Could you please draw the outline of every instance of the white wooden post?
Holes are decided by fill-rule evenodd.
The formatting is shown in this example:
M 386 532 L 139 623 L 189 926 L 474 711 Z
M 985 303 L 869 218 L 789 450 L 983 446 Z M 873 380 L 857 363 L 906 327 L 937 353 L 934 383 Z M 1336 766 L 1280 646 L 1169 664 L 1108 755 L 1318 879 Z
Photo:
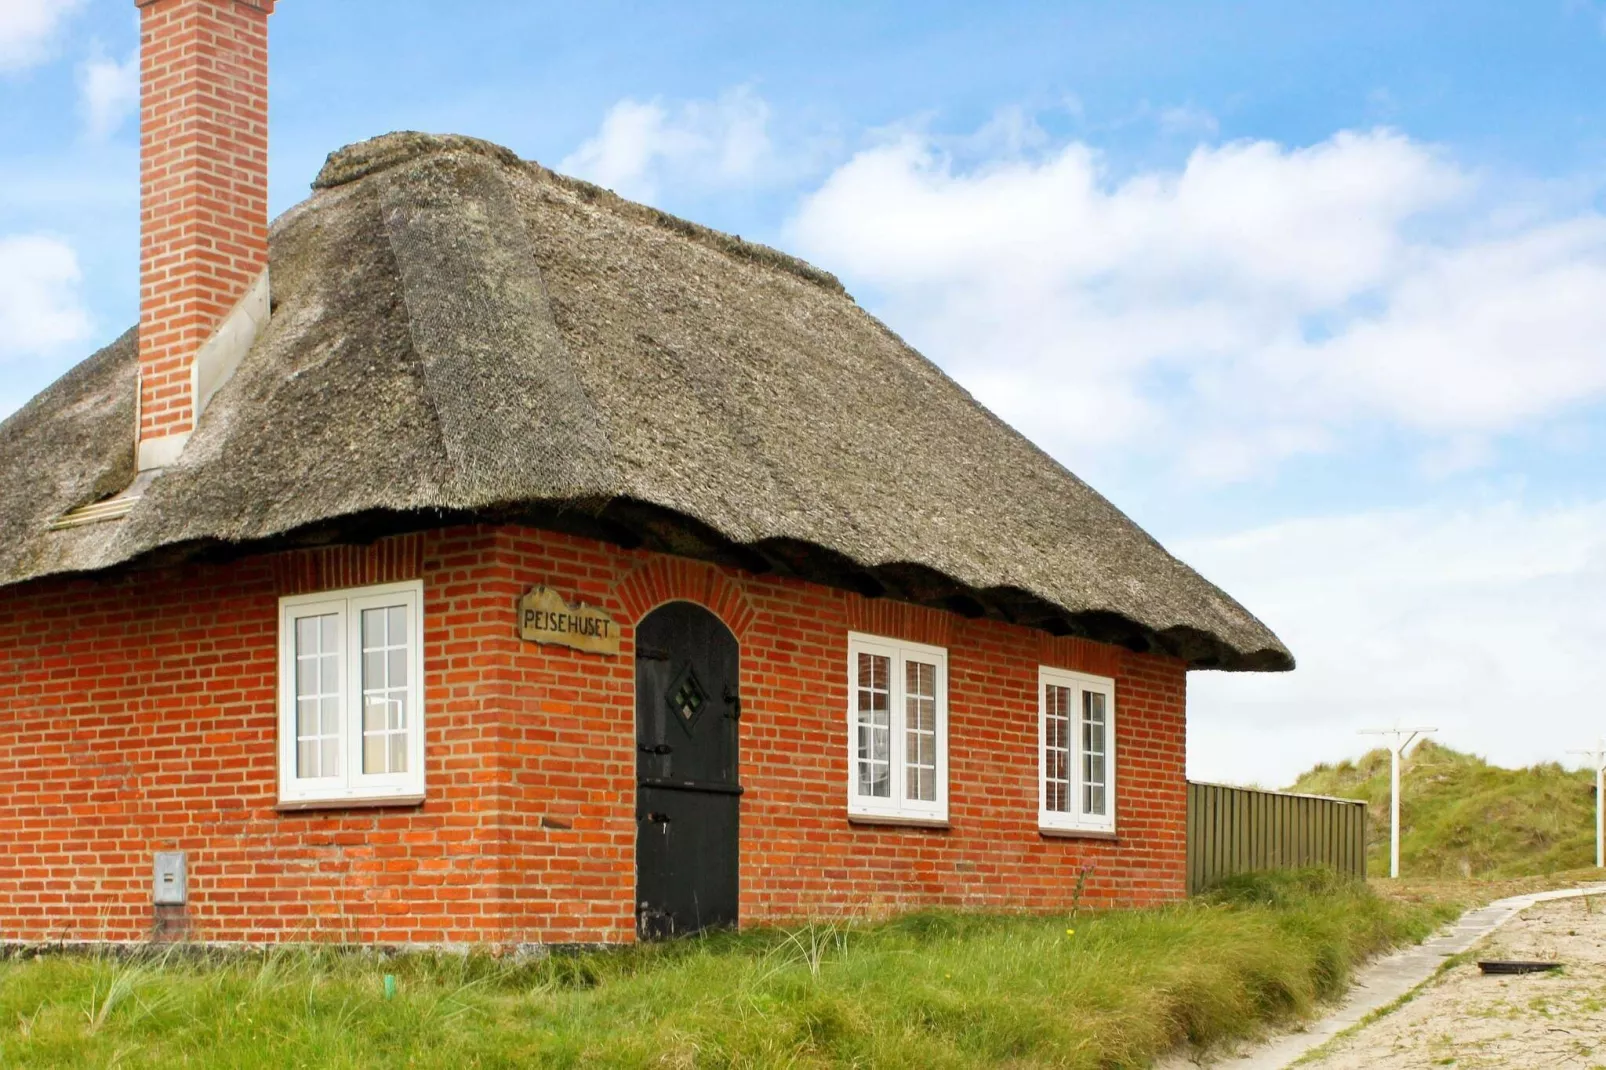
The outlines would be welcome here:
M 1606 868 L 1606 796 L 1602 793 L 1606 785 L 1606 739 L 1602 739 L 1595 750 L 1576 750 L 1568 753 L 1588 756 L 1596 774 L 1596 868 Z
M 1401 748 L 1394 746 L 1391 750 L 1391 802 L 1390 825 L 1391 831 L 1390 854 L 1390 879 L 1397 879 L 1399 875 L 1400 859 L 1399 831 L 1400 817 L 1400 770 Z
M 1390 847 L 1390 879 L 1398 879 L 1400 862 L 1400 764 L 1402 755 L 1419 736 L 1435 732 L 1436 728 L 1431 727 L 1405 728 L 1396 727 L 1392 729 L 1361 730 L 1361 734 L 1387 736 L 1391 757 Z

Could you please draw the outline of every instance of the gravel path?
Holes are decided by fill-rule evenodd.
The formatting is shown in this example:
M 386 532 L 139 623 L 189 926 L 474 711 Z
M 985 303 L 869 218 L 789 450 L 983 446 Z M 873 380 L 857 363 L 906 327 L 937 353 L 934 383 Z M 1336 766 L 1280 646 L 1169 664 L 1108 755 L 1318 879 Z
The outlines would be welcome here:
M 1424 943 L 1387 955 L 1361 970 L 1349 994 L 1322 1019 L 1238 1052 L 1178 1052 L 1158 1061 L 1155 1070 L 1281 1070 L 1292 1065 L 1329 1070 L 1345 1067 L 1576 1067 L 1606 1070 L 1606 1020 L 1601 1017 L 1606 991 L 1606 883 L 1513 896 L 1470 911 Z M 1483 958 L 1539 957 L 1541 947 L 1507 941 L 1550 939 L 1548 955 L 1570 964 L 1562 976 L 1483 977 L 1472 964 L 1434 975 L 1445 959 L 1476 947 Z M 1415 991 L 1415 997 L 1392 1013 L 1350 1034 L 1361 1021 Z M 1504 993 L 1512 994 L 1496 1012 L 1490 999 Z M 1524 1044 L 1534 1048 L 1531 1058 L 1520 1050 Z
M 1429 1068 L 1542 1068 L 1558 1070 L 1606 1069 L 1606 895 L 1555 900 L 1538 904 L 1511 921 L 1475 949 L 1474 958 L 1526 959 L 1564 962 L 1565 968 L 1552 974 L 1483 976 L 1473 961 L 1447 971 L 1400 1008 L 1349 1035 L 1333 1041 L 1300 1067 L 1310 1070 L 1422 1070 Z

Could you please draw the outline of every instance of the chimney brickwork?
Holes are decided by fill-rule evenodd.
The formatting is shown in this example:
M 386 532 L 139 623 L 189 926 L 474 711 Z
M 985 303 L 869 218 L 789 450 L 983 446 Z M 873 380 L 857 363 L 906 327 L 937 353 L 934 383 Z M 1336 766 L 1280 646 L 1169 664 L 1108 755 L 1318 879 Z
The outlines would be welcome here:
M 268 53 L 267 22 L 275 0 L 135 0 L 141 14 L 141 176 L 139 468 L 160 468 L 178 455 L 199 414 L 196 359 L 203 346 L 268 267 L 267 156 Z

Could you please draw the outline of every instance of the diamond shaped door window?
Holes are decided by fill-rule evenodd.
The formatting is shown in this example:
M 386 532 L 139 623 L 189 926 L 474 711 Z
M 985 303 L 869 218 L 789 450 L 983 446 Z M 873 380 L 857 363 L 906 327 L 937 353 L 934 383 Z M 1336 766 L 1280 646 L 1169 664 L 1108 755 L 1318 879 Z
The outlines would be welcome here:
M 688 665 L 676 679 L 666 694 L 666 700 L 670 709 L 677 715 L 688 730 L 693 726 L 700 712 L 707 702 L 707 694 L 692 667 Z

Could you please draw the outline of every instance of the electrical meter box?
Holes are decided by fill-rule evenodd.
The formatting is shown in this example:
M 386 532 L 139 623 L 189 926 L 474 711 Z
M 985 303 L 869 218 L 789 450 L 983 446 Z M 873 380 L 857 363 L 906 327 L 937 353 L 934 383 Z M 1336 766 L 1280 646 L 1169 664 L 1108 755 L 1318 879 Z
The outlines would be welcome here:
M 187 901 L 186 853 L 177 851 L 155 852 L 153 870 L 154 874 L 153 901 L 155 905 L 184 905 Z

